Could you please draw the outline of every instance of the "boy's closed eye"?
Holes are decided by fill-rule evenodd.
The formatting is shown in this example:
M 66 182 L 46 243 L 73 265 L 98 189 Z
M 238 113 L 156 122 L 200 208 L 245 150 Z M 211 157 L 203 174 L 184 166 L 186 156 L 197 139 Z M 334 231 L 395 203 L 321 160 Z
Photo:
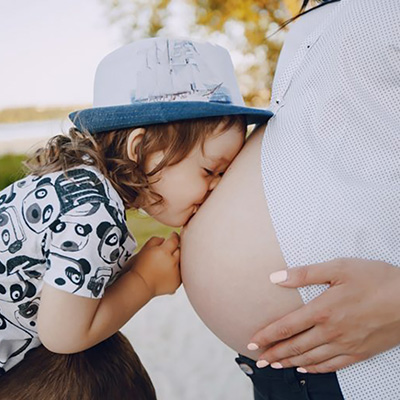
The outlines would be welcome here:
M 207 174 L 207 175 L 212 176 L 217 176 L 221 177 L 223 176 L 225 171 L 218 172 L 205 168 L 203 168 L 204 170 Z
M 207 168 L 203 168 L 203 169 L 206 173 L 206 174 L 210 176 L 214 176 L 214 171 Z

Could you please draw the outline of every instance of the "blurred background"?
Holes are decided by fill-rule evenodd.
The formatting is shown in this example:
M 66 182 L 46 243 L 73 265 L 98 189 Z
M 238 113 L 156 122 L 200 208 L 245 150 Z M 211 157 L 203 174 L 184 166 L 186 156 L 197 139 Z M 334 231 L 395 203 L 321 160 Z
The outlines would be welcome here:
M 61 132 L 67 132 L 71 125 L 67 118 L 69 112 L 91 106 L 92 88 L 96 66 L 105 55 L 124 44 L 134 40 L 150 36 L 189 37 L 195 40 L 207 40 L 226 47 L 231 53 L 241 90 L 247 104 L 265 108 L 269 102 L 271 84 L 276 63 L 286 30 L 278 28 L 299 11 L 302 0 L 68 0 L 0 0 L 0 190 L 24 175 L 21 162 L 50 137 Z M 140 356 L 154 383 L 160 400 L 243 400 L 252 398 L 250 382 L 234 363 L 235 353 L 216 338 L 203 324 L 191 308 L 183 289 L 179 288 L 177 295 L 154 299 L 123 328 Z M 166 236 L 171 230 L 141 214 L 130 212 L 127 221 L 141 246 L 150 235 Z

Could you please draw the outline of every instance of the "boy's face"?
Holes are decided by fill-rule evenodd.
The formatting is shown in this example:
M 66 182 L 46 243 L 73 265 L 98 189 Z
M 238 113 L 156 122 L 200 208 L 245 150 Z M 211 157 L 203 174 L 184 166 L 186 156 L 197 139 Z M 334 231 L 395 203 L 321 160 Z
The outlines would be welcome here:
M 163 200 L 162 204 L 145 207 L 146 212 L 163 224 L 175 227 L 183 226 L 198 209 L 219 182 L 223 174 L 244 145 L 245 135 L 240 126 L 233 126 L 222 133 L 211 135 L 205 140 L 203 151 L 200 145 L 193 149 L 189 155 L 177 164 L 163 168 L 156 177 L 158 181 L 150 185 L 151 190 L 162 196 Z M 149 171 L 156 166 L 163 156 L 162 152 L 151 155 L 148 166 Z

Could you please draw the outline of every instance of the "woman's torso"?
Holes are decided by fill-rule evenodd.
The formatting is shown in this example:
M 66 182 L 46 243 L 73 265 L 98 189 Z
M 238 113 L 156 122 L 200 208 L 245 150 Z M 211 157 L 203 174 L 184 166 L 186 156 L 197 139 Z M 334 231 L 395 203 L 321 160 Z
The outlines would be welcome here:
M 252 136 L 224 176 L 224 178 L 182 233 L 182 275 L 185 289 L 195 310 L 212 331 L 229 346 L 239 352 L 252 358 L 256 357 L 256 353 L 247 351 L 246 346 L 250 338 L 259 328 L 297 308 L 302 304 L 300 297 L 296 290 L 283 289 L 269 283 L 269 273 L 286 267 L 271 222 L 262 186 L 260 159 L 261 143 L 265 127 L 260 127 Z

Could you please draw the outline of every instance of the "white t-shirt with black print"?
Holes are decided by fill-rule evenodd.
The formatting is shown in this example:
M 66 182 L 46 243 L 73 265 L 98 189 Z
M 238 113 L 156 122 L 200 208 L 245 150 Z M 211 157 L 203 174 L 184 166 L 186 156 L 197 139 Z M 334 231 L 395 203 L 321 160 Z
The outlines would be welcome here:
M 66 172 L 58 172 L 39 177 L 31 175 L 13 184 L 0 192 L 0 375 L 14 366 L 23 359 L 27 351 L 40 345 L 36 326 L 41 290 L 44 282 L 58 289 L 81 296 L 97 299 L 103 296 L 105 288 L 113 282 L 136 247 L 136 241 L 128 230 L 125 218 L 125 211 L 122 200 L 106 178 L 95 168 L 81 165 Z

